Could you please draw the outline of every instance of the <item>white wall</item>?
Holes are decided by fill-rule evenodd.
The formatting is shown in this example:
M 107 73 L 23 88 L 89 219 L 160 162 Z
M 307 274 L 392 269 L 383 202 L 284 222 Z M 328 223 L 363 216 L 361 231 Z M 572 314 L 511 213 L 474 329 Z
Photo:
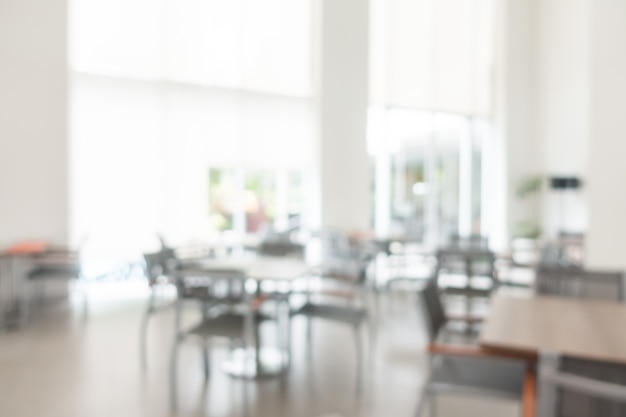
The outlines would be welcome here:
M 590 78 L 591 82 L 590 141 L 588 187 L 589 201 L 589 227 L 587 247 L 587 261 L 590 266 L 626 268 L 626 195 L 622 189 L 626 174 L 626 4 L 623 0 L 593 0 L 591 8 L 591 32 L 590 59 L 591 65 Z
M 533 0 L 532 5 L 531 104 L 533 137 L 537 144 L 538 172 L 548 176 L 578 176 L 585 180 L 587 169 L 589 126 L 589 0 Z M 580 191 L 566 193 L 562 196 L 546 189 L 542 197 L 543 229 L 546 236 L 554 236 L 560 228 L 573 232 L 586 231 L 586 198 L 584 189 Z
M 21 239 L 44 239 L 59 244 L 66 244 L 68 237 L 67 106 L 67 68 L 66 21 L 67 7 L 66 0 L 2 0 L 0 4 L 0 248 Z
M 361 0 L 326 0 L 322 3 L 321 16 L 319 86 L 320 148 L 319 153 L 321 208 L 321 225 L 337 227 L 348 231 L 358 229 L 369 229 L 371 225 L 370 170 L 366 146 L 367 107 L 368 101 L 368 2 Z
M 534 0 L 529 3 L 530 18 L 524 23 L 524 17 L 510 11 L 521 7 L 522 0 L 508 0 L 509 11 L 507 19 L 509 38 L 507 65 L 519 64 L 521 69 L 508 68 L 506 88 L 507 133 L 509 187 L 513 185 L 517 175 L 525 170 L 550 175 L 575 175 L 583 178 L 583 190 L 577 195 L 564 196 L 566 213 L 563 219 L 559 219 L 559 196 L 545 191 L 543 198 L 543 226 L 548 235 L 553 234 L 561 222 L 567 230 L 587 232 L 586 264 L 590 267 L 609 267 L 626 268 L 626 248 L 623 241 L 626 234 L 626 200 L 619 188 L 626 175 L 626 165 L 623 161 L 626 154 L 626 41 L 626 3 L 620 0 Z M 510 198 L 508 212 L 511 224 L 516 216 L 516 201 Z M 515 35 L 522 36 L 525 30 L 531 44 L 515 43 Z M 525 79 L 519 76 L 526 69 L 531 75 Z M 525 147 L 521 132 L 530 138 Z M 515 116 L 509 113 L 516 109 L 520 110 Z M 513 124 L 516 119 L 520 122 L 516 128 Z
M 546 237 L 552 237 L 560 227 L 568 231 L 585 231 L 587 226 L 587 203 L 585 179 L 587 175 L 589 138 L 589 8 L 590 0 L 507 0 L 498 3 L 503 9 L 500 14 L 503 24 L 497 73 L 500 77 L 497 91 L 502 95 L 496 108 L 498 133 L 506 141 L 507 207 L 506 211 L 509 236 L 517 222 L 539 215 L 538 221 Z M 521 179 L 530 175 L 555 176 L 559 175 L 578 176 L 583 179 L 583 190 L 560 197 L 557 193 L 549 191 L 547 180 L 540 199 L 520 201 L 515 195 L 515 190 Z M 566 209 L 561 217 L 561 202 Z

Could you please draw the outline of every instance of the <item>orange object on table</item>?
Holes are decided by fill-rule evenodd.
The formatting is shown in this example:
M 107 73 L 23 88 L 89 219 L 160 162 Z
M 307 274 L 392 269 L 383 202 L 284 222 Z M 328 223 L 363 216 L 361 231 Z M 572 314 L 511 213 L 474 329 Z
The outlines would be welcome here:
M 14 244 L 7 249 L 6 253 L 13 255 L 18 255 L 39 254 L 44 252 L 48 250 L 49 246 L 48 242 L 40 241 L 25 241 Z

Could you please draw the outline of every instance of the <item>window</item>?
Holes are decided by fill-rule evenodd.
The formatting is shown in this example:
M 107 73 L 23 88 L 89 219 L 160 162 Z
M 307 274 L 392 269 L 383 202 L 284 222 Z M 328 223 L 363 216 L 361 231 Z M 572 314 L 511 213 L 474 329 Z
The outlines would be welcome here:
M 368 138 L 369 153 L 375 161 L 375 227 L 379 234 L 406 234 L 416 240 L 432 245 L 440 244 L 453 234 L 485 234 L 481 219 L 484 169 L 482 154 L 485 147 L 489 147 L 492 106 L 492 0 L 371 0 L 370 79 L 370 104 Z
M 102 254 L 112 247 L 130 256 L 147 249 L 145 242 L 160 232 L 172 244 L 204 239 L 219 231 L 255 232 L 270 225 L 285 226 L 291 210 L 302 210 L 298 197 L 307 176 L 314 132 L 312 93 L 312 0 L 73 0 L 71 7 L 71 58 L 72 238 L 77 241 L 87 234 Z
M 303 207 L 302 200 L 303 185 L 302 183 L 302 171 L 274 170 L 269 169 L 259 170 L 210 169 L 209 197 L 209 216 L 211 220 L 210 235 L 214 236 L 225 231 L 230 231 L 242 234 L 263 234 L 271 230 L 286 230 L 300 225 Z M 243 182 L 238 178 L 244 178 Z

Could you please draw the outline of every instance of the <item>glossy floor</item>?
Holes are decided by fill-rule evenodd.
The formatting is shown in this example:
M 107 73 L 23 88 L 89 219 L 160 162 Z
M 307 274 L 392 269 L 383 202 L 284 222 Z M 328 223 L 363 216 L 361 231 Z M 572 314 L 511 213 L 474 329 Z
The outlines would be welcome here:
M 340 325 L 315 323 L 312 362 L 307 361 L 304 323 L 296 323 L 293 337 L 294 359 L 292 368 L 287 378 L 248 382 L 232 379 L 220 371 L 219 367 L 226 357 L 226 349 L 214 349 L 212 357 L 213 371 L 209 382 L 205 385 L 201 369 L 201 357 L 197 346 L 187 345 L 181 349 L 179 366 L 180 384 L 178 413 L 170 412 L 168 389 L 168 359 L 172 343 L 173 314 L 168 312 L 155 316 L 150 325 L 148 370 L 142 372 L 139 359 L 139 324 L 144 305 L 143 291 L 113 302 L 107 297 L 92 297 L 89 320 L 81 321 L 80 310 L 64 304 L 44 307 L 35 312 L 25 327 L 0 333 L 0 417 L 154 417 L 175 415 L 184 416 L 316 417 L 321 416 L 365 417 L 412 416 L 427 369 L 427 358 L 424 352 L 425 334 L 413 303 L 407 296 L 395 297 L 392 303 L 386 303 L 381 310 L 376 348 L 365 368 L 365 387 L 361 397 L 355 394 L 355 364 L 352 332 Z M 484 401 L 473 398 L 441 397 L 438 403 L 438 416 L 518 416 L 520 407 L 514 402 Z M 248 412 L 244 414 L 243 389 L 248 389 Z M 130 291 L 122 285 L 113 291 Z M 268 327 L 267 335 L 270 340 L 272 329 Z

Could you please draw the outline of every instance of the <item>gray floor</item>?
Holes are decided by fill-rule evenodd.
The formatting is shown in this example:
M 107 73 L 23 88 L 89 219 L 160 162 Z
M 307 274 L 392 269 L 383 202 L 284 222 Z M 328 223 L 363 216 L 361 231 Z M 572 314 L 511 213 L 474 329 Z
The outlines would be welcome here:
M 81 320 L 79 305 L 59 304 L 40 308 L 24 328 L 0 332 L 0 417 L 109 417 L 170 416 L 168 390 L 168 360 L 172 338 L 173 314 L 165 313 L 155 317 L 150 325 L 148 370 L 144 373 L 139 369 L 138 330 L 144 303 L 142 291 L 122 300 L 111 301 L 108 297 L 92 297 L 90 316 L 86 322 Z M 377 347 L 366 368 L 364 393 L 358 398 L 355 394 L 355 376 L 352 333 L 339 325 L 315 323 L 312 365 L 306 359 L 304 322 L 296 323 L 293 339 L 294 360 L 290 375 L 283 381 L 277 379 L 246 383 L 226 376 L 218 368 L 226 357 L 225 349 L 215 349 L 212 357 L 213 371 L 209 384 L 204 384 L 199 350 L 194 346 L 183 346 L 180 358 L 179 416 L 244 416 L 242 390 L 247 388 L 249 397 L 249 416 L 279 417 L 356 416 L 371 417 L 412 416 L 426 372 L 425 335 L 412 302 L 408 297 L 400 296 L 385 304 L 381 312 Z M 450 397 L 439 399 L 438 416 L 515 416 L 519 414 L 519 404 Z M 271 338 L 272 328 L 267 328 L 266 337 Z M 123 285 L 114 291 L 127 291 Z

